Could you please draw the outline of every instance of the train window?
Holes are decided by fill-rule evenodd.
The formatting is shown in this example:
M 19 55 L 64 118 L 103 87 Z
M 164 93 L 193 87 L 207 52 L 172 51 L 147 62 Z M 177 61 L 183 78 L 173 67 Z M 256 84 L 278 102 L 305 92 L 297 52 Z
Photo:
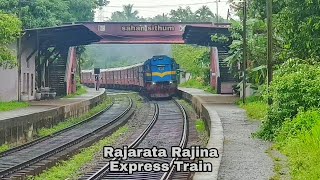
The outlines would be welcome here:
M 149 66 L 147 64 L 145 67 L 146 71 L 150 71 Z

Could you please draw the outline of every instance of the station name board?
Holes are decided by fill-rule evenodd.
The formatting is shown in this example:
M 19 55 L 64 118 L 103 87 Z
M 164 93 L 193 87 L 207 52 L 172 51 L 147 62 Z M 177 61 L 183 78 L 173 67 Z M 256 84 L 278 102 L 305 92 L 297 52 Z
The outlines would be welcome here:
M 128 25 L 130 26 L 122 26 L 121 29 L 123 31 L 175 31 L 175 27 L 174 26 L 158 25 L 141 25 L 137 26 L 133 25 Z

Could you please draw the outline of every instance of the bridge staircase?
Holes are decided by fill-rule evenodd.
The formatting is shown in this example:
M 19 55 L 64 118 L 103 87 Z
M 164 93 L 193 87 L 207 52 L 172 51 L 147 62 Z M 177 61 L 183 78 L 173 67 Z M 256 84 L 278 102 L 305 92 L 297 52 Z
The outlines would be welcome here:
M 228 56 L 228 52 L 226 51 L 220 51 L 222 50 L 218 51 L 219 67 L 220 75 L 218 83 L 218 92 L 220 89 L 220 94 L 233 94 L 233 85 L 235 85 L 238 83 L 237 80 L 229 71 L 228 63 L 224 61 Z
M 50 64 L 49 69 L 49 87 L 53 88 L 54 90 L 57 94 L 57 96 L 62 96 L 66 95 L 66 84 L 65 80 L 66 70 L 67 63 L 66 62 L 66 58 L 59 58 Z

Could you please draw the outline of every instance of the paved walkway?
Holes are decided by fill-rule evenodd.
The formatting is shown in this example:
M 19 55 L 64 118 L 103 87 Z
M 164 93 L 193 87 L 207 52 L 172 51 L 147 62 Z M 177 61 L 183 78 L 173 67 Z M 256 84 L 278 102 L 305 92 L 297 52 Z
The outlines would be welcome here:
M 49 100 L 33 101 L 30 102 L 31 106 L 24 108 L 19 109 L 10 111 L 0 112 L 0 121 L 12 118 L 28 115 L 41 112 L 46 111 L 50 109 L 68 105 L 69 104 L 77 103 L 85 100 L 92 99 L 92 98 L 101 94 L 105 91 L 102 87 L 99 92 L 94 89 L 90 88 L 89 90 L 88 88 L 88 93 L 72 98 L 65 98 Z
M 224 139 L 224 150 L 222 158 L 221 166 L 220 166 L 218 179 L 225 180 L 266 180 L 270 179 L 273 175 L 273 162 L 266 152 L 271 144 L 252 137 L 252 133 L 256 132 L 259 128 L 259 123 L 257 122 L 248 121 L 246 115 L 245 111 L 241 109 L 234 105 L 215 105 L 210 108 L 214 108 L 217 111 L 223 125 Z
M 199 99 L 199 102 L 192 102 L 196 104 L 200 102 L 204 104 L 204 108 L 207 110 L 210 117 L 211 125 L 210 138 L 207 145 L 207 148 L 217 148 L 219 152 L 219 158 L 203 158 L 204 162 L 210 162 L 213 167 L 213 172 L 202 172 L 196 173 L 193 179 L 198 180 L 213 180 L 217 179 L 226 180 L 259 180 L 270 179 L 273 175 L 273 163 L 271 158 L 266 154 L 266 150 L 269 148 L 270 144 L 251 137 L 251 133 L 256 132 L 259 127 L 259 123 L 248 121 L 246 116 L 245 111 L 232 104 L 232 96 L 228 95 L 214 95 L 199 89 L 187 88 L 178 88 L 181 90 L 191 94 L 194 98 Z

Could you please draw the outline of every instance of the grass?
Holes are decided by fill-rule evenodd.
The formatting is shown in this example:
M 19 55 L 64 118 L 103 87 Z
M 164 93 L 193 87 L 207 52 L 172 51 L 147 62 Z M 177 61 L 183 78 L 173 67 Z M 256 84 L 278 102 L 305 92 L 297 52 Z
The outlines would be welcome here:
M 93 161 L 96 154 L 103 150 L 104 145 L 105 146 L 110 146 L 116 143 L 119 138 L 129 130 L 128 126 L 125 125 L 116 131 L 116 132 L 94 144 L 94 145 L 84 149 L 81 152 L 70 159 L 69 160 L 60 162 L 58 165 L 51 168 L 46 171 L 38 176 L 34 177 L 28 177 L 28 179 L 40 180 L 47 179 L 53 180 L 70 179 L 76 179 L 76 177 L 80 176 L 79 171 L 80 173 L 81 168 L 86 164 Z
M 7 111 L 9 111 L 22 108 L 28 107 L 30 104 L 26 102 L 17 102 L 14 101 L 10 102 L 0 102 L 0 112 Z
M 200 119 L 199 119 L 195 122 L 196 126 L 196 129 L 198 133 L 203 134 L 201 133 L 206 133 L 206 128 L 204 120 Z
M 82 95 L 87 93 L 88 92 L 86 88 L 81 85 L 82 86 L 77 86 L 77 89 L 75 93 L 70 94 L 64 97 L 67 98 L 74 98 L 74 97 Z
M 209 139 L 209 134 L 206 127 L 205 121 L 201 119 L 196 119 L 189 116 L 188 118 L 190 118 L 189 120 L 191 123 L 190 119 L 191 120 L 196 122 L 193 123 L 195 128 L 197 132 L 198 137 L 202 145 L 203 146 L 205 147 Z M 183 100 L 177 100 L 185 109 L 186 111 L 191 113 L 195 115 L 196 115 L 196 113 L 193 107 L 187 101 Z
M 266 117 L 267 113 L 267 109 L 268 105 L 263 100 L 262 101 L 260 97 L 252 96 L 253 97 L 248 97 L 245 104 L 242 103 L 240 99 L 237 103 L 241 108 L 245 109 L 248 117 L 252 120 L 264 120 Z
M 199 138 L 202 144 L 202 145 L 206 145 L 209 139 L 209 133 L 207 131 L 205 121 L 202 119 L 197 119 L 195 122 L 196 132 L 197 130 L 198 136 Z
M 4 144 L 0 146 L 0 153 L 4 152 L 10 149 L 10 145 L 6 144 Z
M 298 179 L 296 180 L 305 179 L 320 179 L 320 118 L 320 114 L 319 109 L 315 109 L 304 112 L 304 111 L 299 112 L 297 116 L 289 121 L 287 121 L 279 131 L 278 135 L 276 139 L 276 144 L 279 151 L 288 157 L 290 172 L 292 179 Z
M 210 86 L 206 85 L 204 85 L 204 83 L 199 80 L 195 79 L 191 79 L 179 85 L 179 87 L 192 88 L 201 89 L 207 92 L 211 93 L 216 94 L 216 90 Z
M 42 137 L 47 136 L 62 130 L 69 127 L 73 125 L 81 122 L 103 110 L 112 104 L 112 100 L 109 98 L 108 98 L 99 105 L 93 108 L 87 113 L 76 118 L 71 118 L 63 122 L 61 122 L 51 128 L 44 128 L 40 129 L 37 135 L 37 136 Z
M 320 177 L 320 123 L 314 127 L 310 132 L 307 131 L 300 134 L 295 138 L 289 139 L 286 144 L 279 149 L 287 156 L 288 156 L 292 178 L 293 179 L 319 179 Z
M 143 107 L 143 103 L 144 103 L 143 99 L 138 93 L 134 93 L 132 94 L 128 94 L 128 96 L 132 98 L 132 99 L 136 104 L 137 108 L 139 108 Z
M 272 158 L 274 165 L 274 173 L 273 177 L 270 178 L 270 180 L 277 180 L 286 179 L 290 179 L 290 174 L 288 165 L 287 158 L 279 152 L 276 148 L 277 147 L 273 145 L 265 152 Z

